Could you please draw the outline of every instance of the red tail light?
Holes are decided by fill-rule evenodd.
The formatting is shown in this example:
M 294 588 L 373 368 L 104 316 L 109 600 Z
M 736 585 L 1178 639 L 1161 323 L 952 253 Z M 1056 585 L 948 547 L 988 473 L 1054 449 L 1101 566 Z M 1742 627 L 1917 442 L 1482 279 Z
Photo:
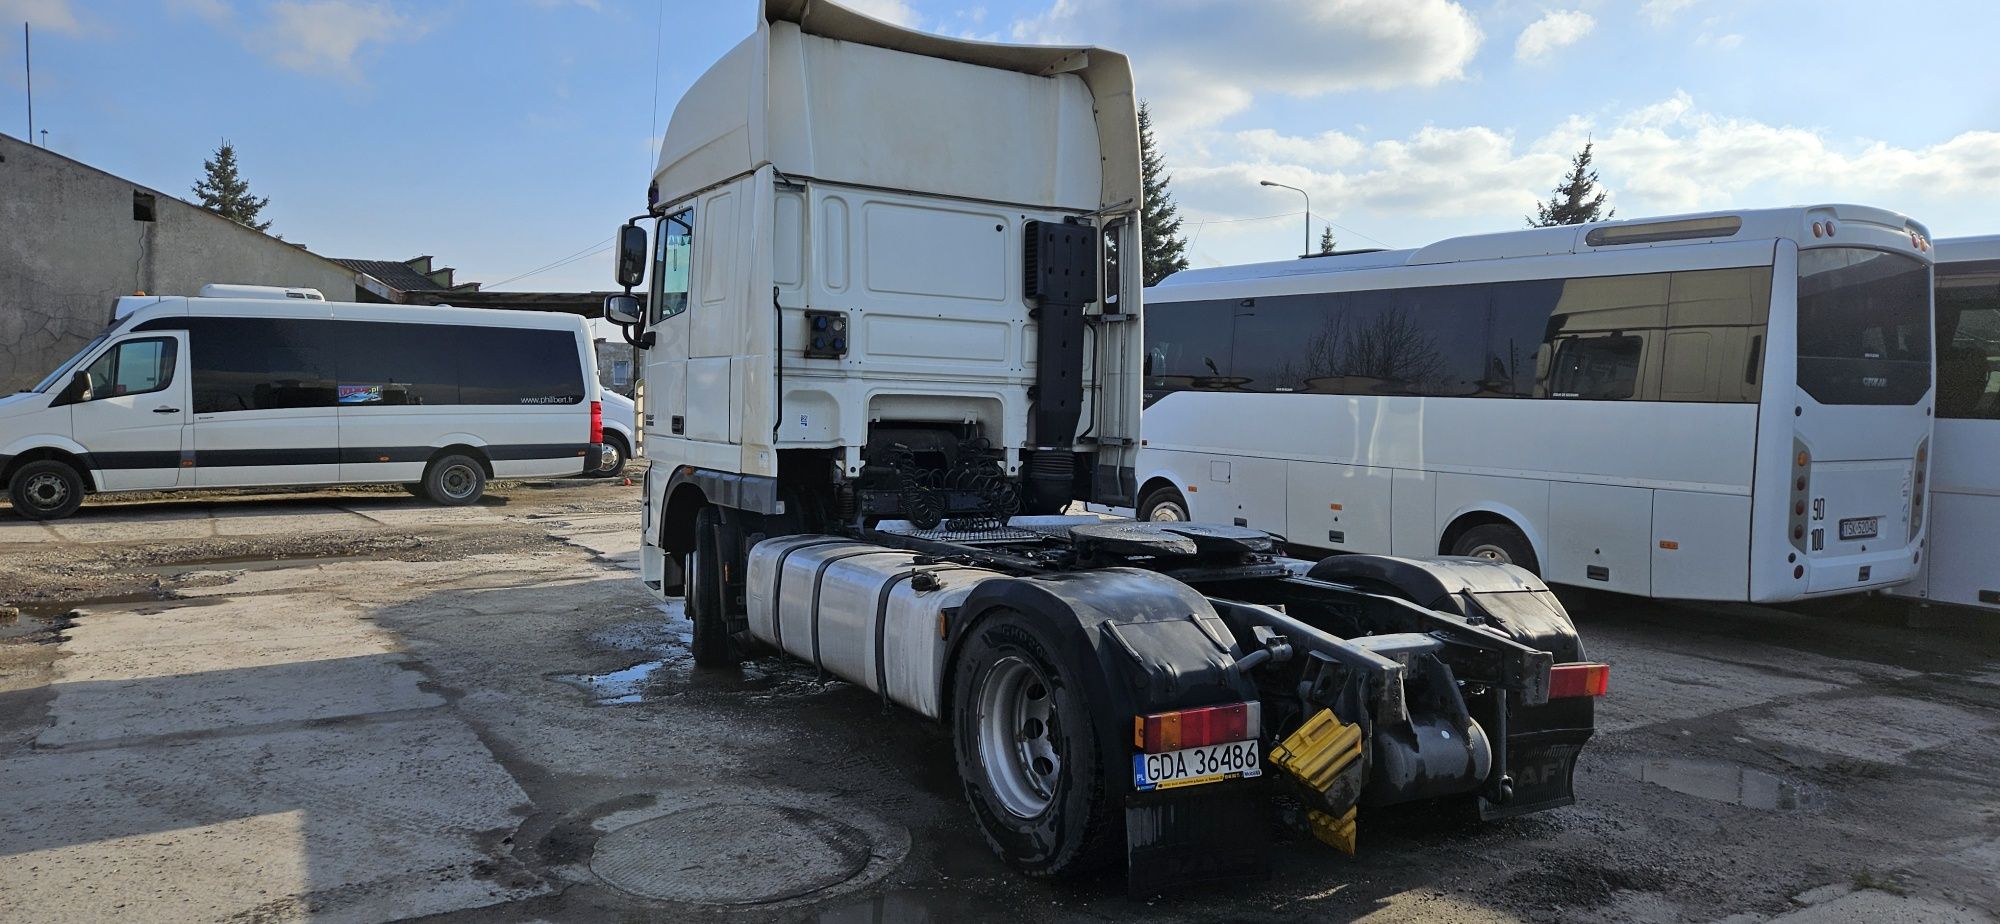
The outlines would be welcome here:
M 1607 664 L 1580 662 L 1554 665 L 1550 673 L 1550 698 L 1601 697 L 1608 693 L 1609 668 Z
M 1261 734 L 1261 705 L 1255 701 L 1134 717 L 1134 746 L 1146 753 L 1157 753 L 1255 738 Z
M 603 442 L 603 413 L 601 401 L 592 401 L 590 409 L 590 421 L 589 442 L 596 444 Z

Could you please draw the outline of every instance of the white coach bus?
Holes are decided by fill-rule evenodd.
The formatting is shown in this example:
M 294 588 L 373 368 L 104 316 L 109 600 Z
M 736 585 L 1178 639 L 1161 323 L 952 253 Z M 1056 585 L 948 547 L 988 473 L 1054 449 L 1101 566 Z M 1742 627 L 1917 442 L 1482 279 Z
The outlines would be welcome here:
M 0 400 L 0 472 L 17 515 L 47 520 L 72 514 L 87 493 L 350 483 L 398 483 L 443 505 L 471 504 L 482 495 L 487 479 L 578 475 L 597 468 L 601 417 L 594 351 L 581 317 L 565 314 L 335 303 L 275 289 L 253 297 L 130 297 L 118 299 L 113 325 L 32 388 Z M 203 294 L 249 290 L 209 286 Z
M 1938 240 L 1936 254 L 1937 415 L 1931 472 L 1929 545 L 1916 580 L 1896 589 L 1899 594 L 1933 602 L 2000 611 L 2000 464 L 2000 319 L 2000 235 Z
M 1232 523 L 1268 530 L 1305 549 L 1420 555 L 1475 555 L 1524 565 L 1552 582 L 1667 598 L 1774 602 L 1878 588 L 1913 578 L 1924 530 L 1922 479 L 1933 399 L 1930 244 L 1925 227 L 1893 212 L 1848 204 L 1601 223 L 1454 238 L 1427 247 L 1178 272 L 1147 293 L 1145 331 L 1148 351 L 1139 515 Z

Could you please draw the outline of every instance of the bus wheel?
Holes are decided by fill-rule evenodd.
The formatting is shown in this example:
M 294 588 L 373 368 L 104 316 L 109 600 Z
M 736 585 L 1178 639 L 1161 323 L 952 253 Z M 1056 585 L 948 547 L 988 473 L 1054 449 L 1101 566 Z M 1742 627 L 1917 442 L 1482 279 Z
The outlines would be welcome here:
M 85 492 L 83 481 L 76 469 L 66 463 L 49 458 L 24 463 L 14 474 L 9 483 L 9 494 L 15 511 L 23 517 L 38 520 L 52 520 L 69 516 L 79 508 Z
M 1148 493 L 1143 499 L 1137 511 L 1139 519 L 1160 522 L 1185 522 L 1191 519 L 1186 501 L 1176 489 L 1170 486 L 1163 486 Z
M 1509 524 L 1489 523 L 1473 527 L 1460 536 L 1450 550 L 1453 555 L 1479 558 L 1517 566 L 1539 575 L 1539 568 L 1532 546 L 1525 535 Z
M 1080 689 L 1057 656 L 1054 635 L 1044 626 L 1013 611 L 1002 611 L 978 622 L 958 657 L 953 680 L 953 733 L 957 766 L 972 810 L 989 844 L 1011 866 L 1031 876 L 1059 876 L 1082 871 L 1112 852 L 1106 849 L 1116 830 L 1095 729 Z
M 722 526 L 719 515 L 714 507 L 703 507 L 696 516 L 696 549 L 685 556 L 685 611 L 693 627 L 690 646 L 695 665 L 706 668 L 726 668 L 738 666 L 739 657 L 733 647 L 723 607 L 725 590 L 723 577 Z
M 462 454 L 445 455 L 433 463 L 425 475 L 423 486 L 425 496 L 436 504 L 447 506 L 463 506 L 472 504 L 482 496 L 486 482 L 485 472 L 478 461 Z

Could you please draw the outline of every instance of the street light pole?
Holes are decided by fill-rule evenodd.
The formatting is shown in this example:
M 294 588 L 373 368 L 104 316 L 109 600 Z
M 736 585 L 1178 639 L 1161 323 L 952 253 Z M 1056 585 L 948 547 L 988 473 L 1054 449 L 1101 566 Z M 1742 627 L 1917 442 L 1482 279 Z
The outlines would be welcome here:
M 1310 255 L 1312 251 L 1310 196 L 1303 189 L 1267 180 L 1262 180 L 1260 186 L 1283 188 L 1298 192 L 1304 197 L 1306 206 L 1304 227 L 1305 231 L 1305 245 L 1301 252 L 1302 256 Z

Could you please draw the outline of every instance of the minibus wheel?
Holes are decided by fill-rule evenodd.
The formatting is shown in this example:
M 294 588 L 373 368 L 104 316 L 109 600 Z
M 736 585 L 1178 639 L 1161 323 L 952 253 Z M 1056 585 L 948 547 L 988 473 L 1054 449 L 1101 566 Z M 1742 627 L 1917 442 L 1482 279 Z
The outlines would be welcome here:
M 9 483 L 10 498 L 17 513 L 29 519 L 50 520 L 69 516 L 79 508 L 86 490 L 81 475 L 69 464 L 51 459 L 30 461 L 17 469 Z
M 482 496 L 486 482 L 485 470 L 477 460 L 461 454 L 450 454 L 437 459 L 427 471 L 423 482 L 425 495 L 435 503 L 447 506 L 463 506 L 472 504 Z
M 606 431 L 602 443 L 600 467 L 592 474 L 601 478 L 614 478 L 620 475 L 625 468 L 630 455 L 630 451 L 621 435 Z

